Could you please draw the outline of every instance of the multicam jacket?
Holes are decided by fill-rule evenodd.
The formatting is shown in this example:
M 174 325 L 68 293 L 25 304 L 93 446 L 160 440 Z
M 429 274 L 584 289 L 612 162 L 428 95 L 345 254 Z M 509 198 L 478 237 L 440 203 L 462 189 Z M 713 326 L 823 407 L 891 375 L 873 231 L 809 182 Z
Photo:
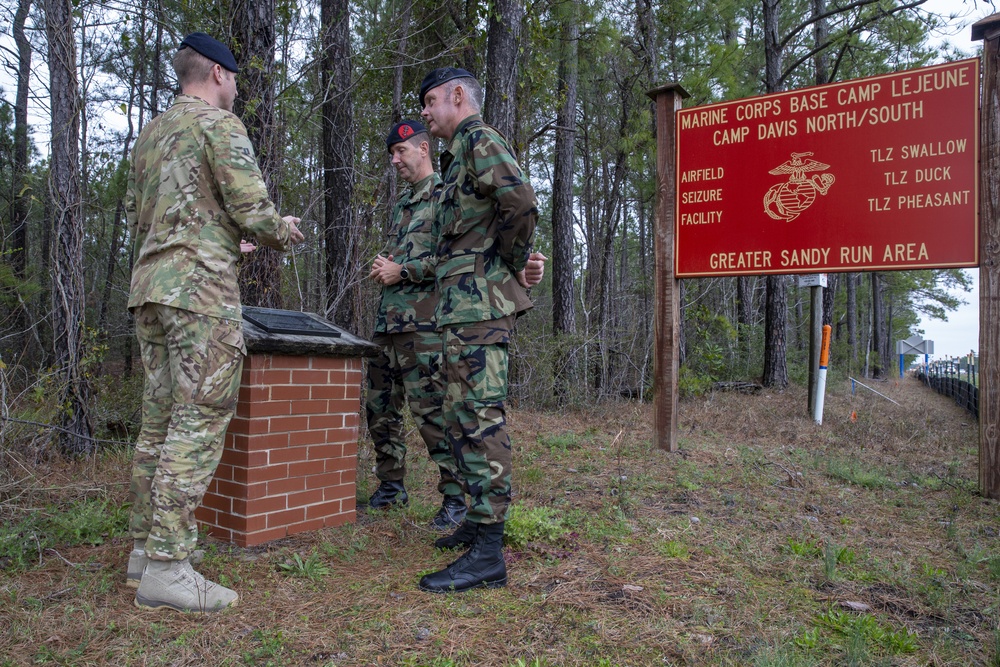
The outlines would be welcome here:
M 128 308 L 152 302 L 226 319 L 241 320 L 240 298 L 236 270 L 242 236 L 252 235 L 263 244 L 284 250 L 290 242 L 290 226 L 280 217 L 269 197 L 244 126 L 236 116 L 191 95 L 178 95 L 170 108 L 145 126 L 133 150 L 125 206 L 133 247 L 134 264 Z
M 399 198 L 393 213 L 393 221 L 383 253 L 394 257 L 394 261 L 404 267 L 409 275 L 408 279 L 383 288 L 374 331 L 378 333 L 397 333 L 417 331 L 431 331 L 435 330 L 434 317 L 437 302 L 435 290 L 436 240 L 434 198 L 441 184 L 441 178 L 436 172 L 415 184 Z
M 443 187 L 439 200 L 438 224 L 439 230 L 437 275 L 438 303 L 436 317 L 438 328 L 498 320 L 507 328 L 514 315 L 533 307 L 525 291 L 517 282 L 515 272 L 525 268 L 538 216 L 537 201 L 507 142 L 497 130 L 483 123 L 479 115 L 473 115 L 460 123 L 447 149 L 441 156 Z

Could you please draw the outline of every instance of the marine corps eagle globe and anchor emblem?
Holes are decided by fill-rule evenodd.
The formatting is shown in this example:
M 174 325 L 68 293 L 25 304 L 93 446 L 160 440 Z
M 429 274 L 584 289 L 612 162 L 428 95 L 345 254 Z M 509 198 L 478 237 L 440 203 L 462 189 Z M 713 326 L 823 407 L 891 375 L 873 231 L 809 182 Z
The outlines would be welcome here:
M 770 174 L 780 175 L 789 174 L 789 181 L 773 185 L 763 197 L 764 210 L 770 217 L 777 220 L 792 221 L 811 206 L 815 201 L 817 194 L 826 195 L 835 180 L 834 175 L 828 173 L 806 176 L 807 172 L 814 172 L 829 169 L 829 165 L 811 159 L 802 160 L 807 157 L 812 156 L 812 152 L 793 153 L 790 160 L 769 171 Z

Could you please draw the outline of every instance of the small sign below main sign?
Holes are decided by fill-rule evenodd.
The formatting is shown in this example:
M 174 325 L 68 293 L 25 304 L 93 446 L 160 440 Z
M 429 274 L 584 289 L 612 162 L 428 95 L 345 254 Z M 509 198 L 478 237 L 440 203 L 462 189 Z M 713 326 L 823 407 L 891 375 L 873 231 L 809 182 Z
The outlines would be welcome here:
M 676 119 L 675 277 L 754 274 L 798 274 L 819 272 L 962 267 L 978 266 L 978 145 L 979 59 L 969 59 L 920 69 L 681 110 Z

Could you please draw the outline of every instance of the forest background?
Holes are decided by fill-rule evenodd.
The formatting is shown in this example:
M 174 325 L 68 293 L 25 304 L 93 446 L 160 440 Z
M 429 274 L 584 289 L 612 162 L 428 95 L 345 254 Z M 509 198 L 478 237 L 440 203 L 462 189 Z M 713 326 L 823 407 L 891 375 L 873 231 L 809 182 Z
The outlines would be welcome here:
M 129 153 L 142 126 L 169 105 L 176 85 L 169 61 L 183 35 L 199 29 L 231 44 L 241 68 L 236 112 L 248 128 L 272 196 L 283 213 L 302 216 L 306 241 L 286 256 L 261 247 L 242 261 L 240 275 L 243 304 L 317 312 L 359 335 L 370 336 L 379 288 L 365 279 L 372 259 L 383 245 L 392 205 L 402 188 L 385 155 L 384 136 L 389 125 L 420 113 L 416 91 L 424 73 L 437 66 L 464 66 L 486 84 L 485 120 L 509 137 L 538 194 L 541 214 L 534 247 L 551 257 L 547 278 L 532 294 L 536 308 L 518 321 L 510 370 L 512 402 L 540 408 L 648 397 L 653 390 L 653 234 L 656 188 L 653 105 L 645 92 L 666 82 L 680 82 L 697 105 L 906 69 L 967 56 L 937 39 L 957 18 L 926 10 L 924 0 L 686 0 L 593 2 L 585 0 L 358 0 L 243 0 L 200 2 L 185 0 L 0 0 L 14 48 L 0 51 L 12 83 L 0 106 L 0 414 L 8 425 L 52 426 L 33 446 L 77 454 L 91 452 L 101 438 L 122 437 L 137 426 L 140 378 L 132 320 L 126 308 L 132 249 L 122 210 Z M 787 276 L 682 280 L 681 391 L 696 395 L 720 380 L 756 380 L 778 389 L 807 379 L 809 294 Z M 915 333 L 921 316 L 943 317 L 957 306 L 970 278 L 960 270 L 831 274 L 823 301 L 823 322 L 833 325 L 832 368 L 879 379 L 894 373 L 892 342 Z M 43 130 L 29 123 L 28 107 L 42 110 L 49 122 Z

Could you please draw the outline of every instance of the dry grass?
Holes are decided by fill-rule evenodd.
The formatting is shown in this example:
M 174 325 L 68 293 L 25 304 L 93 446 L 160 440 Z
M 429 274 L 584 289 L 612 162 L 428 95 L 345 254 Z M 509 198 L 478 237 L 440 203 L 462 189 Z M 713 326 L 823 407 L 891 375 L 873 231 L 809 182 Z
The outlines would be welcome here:
M 548 508 L 561 518 L 567 534 L 507 552 L 511 582 L 506 589 L 434 597 L 416 590 L 417 578 L 455 558 L 429 546 L 434 536 L 424 526 L 435 510 L 432 470 L 417 449 L 408 483 L 413 499 L 406 511 L 359 515 L 357 524 L 247 550 L 216 544 L 202 570 L 241 592 L 240 607 L 210 618 L 138 611 L 122 579 L 130 543 L 120 535 L 102 546 L 59 549 L 38 554 L 41 566 L 22 572 L 0 571 L 0 665 L 465 665 L 996 665 L 1000 610 L 1000 530 L 996 504 L 976 495 L 978 428 L 973 419 L 946 399 L 912 381 L 878 385 L 900 407 L 867 392 L 851 397 L 847 384 L 830 387 L 824 426 L 818 427 L 807 417 L 803 390 L 747 396 L 727 393 L 681 403 L 681 452 L 667 453 L 653 449 L 649 406 L 624 404 L 559 415 L 518 410 L 509 416 L 515 448 L 516 502 L 523 509 Z M 128 467 L 124 456 L 112 455 L 90 464 L 5 465 L 0 508 L 4 520 L 57 501 L 100 493 L 124 502 Z M 371 448 L 359 457 L 359 499 L 371 492 Z M 296 552 L 319 569 L 292 577 L 280 567 Z M 866 605 L 867 611 L 849 611 L 846 603 Z

